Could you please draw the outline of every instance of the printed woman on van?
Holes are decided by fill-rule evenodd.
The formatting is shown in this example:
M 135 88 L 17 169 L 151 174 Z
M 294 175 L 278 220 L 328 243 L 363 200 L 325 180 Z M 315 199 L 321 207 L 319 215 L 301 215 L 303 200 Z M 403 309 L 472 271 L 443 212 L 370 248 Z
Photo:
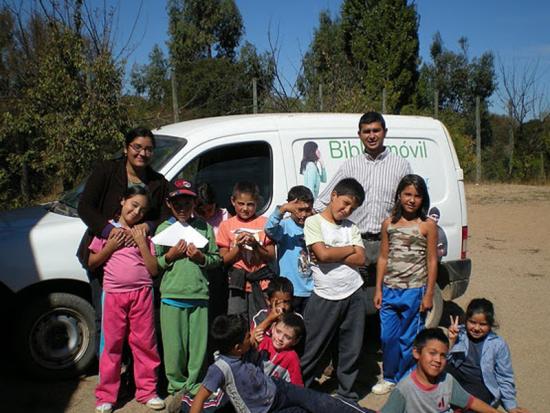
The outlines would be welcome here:
M 303 158 L 300 167 L 300 174 L 304 175 L 304 186 L 308 187 L 312 192 L 315 198 L 319 195 L 320 183 L 325 183 L 327 179 L 326 171 L 321 159 L 320 151 L 316 142 L 308 141 L 303 145 Z
M 120 232 L 124 237 L 126 246 L 135 245 L 131 233 L 123 228 L 117 228 L 109 221 L 117 212 L 120 207 L 121 200 L 129 187 L 135 185 L 145 187 L 150 195 L 149 207 L 144 218 L 144 222 L 138 225 L 138 229 L 144 229 L 147 234 L 153 234 L 158 224 L 170 214 L 164 202 L 168 194 L 168 183 L 164 176 L 154 171 L 150 166 L 155 146 L 155 139 L 153 133 L 148 129 L 140 127 L 131 130 L 125 135 L 124 156 L 118 159 L 101 161 L 97 164 L 87 181 L 79 202 L 78 209 L 79 216 L 88 228 L 81 241 L 77 254 L 79 260 L 86 269 L 91 286 L 92 300 L 96 313 L 97 341 L 96 345 L 99 346 L 101 319 L 102 267 L 92 271 L 88 267 L 89 246 L 94 236 L 103 239 Z

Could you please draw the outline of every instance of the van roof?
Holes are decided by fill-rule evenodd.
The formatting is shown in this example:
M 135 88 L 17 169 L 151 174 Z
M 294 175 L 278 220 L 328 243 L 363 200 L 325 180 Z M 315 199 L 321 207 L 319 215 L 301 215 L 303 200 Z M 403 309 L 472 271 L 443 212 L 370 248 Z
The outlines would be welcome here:
M 197 119 L 166 125 L 154 131 L 158 134 L 180 137 L 187 137 L 204 132 L 208 129 L 213 130 L 223 127 L 223 135 L 230 135 L 253 131 L 258 132 L 266 131 L 312 128 L 318 129 L 347 128 L 353 128 L 356 132 L 358 122 L 362 114 L 338 113 L 272 113 L 268 114 L 257 114 L 235 115 Z M 439 121 L 430 117 L 397 115 L 383 115 L 390 133 L 392 128 L 400 129 L 404 128 L 417 129 L 441 129 L 442 125 Z

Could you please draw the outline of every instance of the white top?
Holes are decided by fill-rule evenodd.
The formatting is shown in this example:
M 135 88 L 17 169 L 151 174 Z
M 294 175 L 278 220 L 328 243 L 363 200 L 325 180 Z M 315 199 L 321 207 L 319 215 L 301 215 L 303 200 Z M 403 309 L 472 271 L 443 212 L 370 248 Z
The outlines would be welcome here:
M 339 300 L 344 299 L 350 296 L 363 285 L 363 281 L 357 269 L 341 263 L 323 263 L 313 264 L 312 262 L 311 266 L 314 283 L 314 293 L 323 298 L 329 300 Z M 363 248 L 363 244 L 360 233 L 356 225 L 348 220 L 343 220 L 339 225 L 329 222 L 318 213 L 306 219 L 304 227 L 305 242 L 308 247 L 319 242 L 324 242 L 326 246 L 337 247 L 355 245 Z

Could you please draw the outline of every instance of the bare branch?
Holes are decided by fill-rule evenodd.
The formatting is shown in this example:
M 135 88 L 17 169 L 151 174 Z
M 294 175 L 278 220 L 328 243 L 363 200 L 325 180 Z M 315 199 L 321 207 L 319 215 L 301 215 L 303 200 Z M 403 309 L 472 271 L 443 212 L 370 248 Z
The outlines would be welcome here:
M 271 29 L 271 22 L 268 26 L 268 33 L 269 53 L 272 57 L 275 69 L 274 73 L 274 77 L 277 85 L 272 90 L 272 94 L 275 101 L 282 111 L 289 112 L 296 109 L 296 106 L 293 99 L 287 91 L 287 87 L 291 89 L 293 95 L 295 95 L 295 85 L 293 85 L 285 78 L 281 74 L 279 70 L 279 60 L 280 50 L 278 46 L 279 42 L 279 27 L 277 27 L 276 37 L 273 40 Z
M 501 85 L 497 91 L 497 95 L 505 108 L 508 108 L 515 123 L 519 126 L 523 125 L 529 117 L 537 117 L 540 113 L 545 112 L 543 108 L 547 106 L 544 95 L 538 89 L 541 82 L 541 77 L 539 73 L 539 60 L 530 61 L 519 69 L 514 61 L 509 67 L 504 65 L 503 61 L 499 58 L 498 68 L 500 73 L 501 81 Z

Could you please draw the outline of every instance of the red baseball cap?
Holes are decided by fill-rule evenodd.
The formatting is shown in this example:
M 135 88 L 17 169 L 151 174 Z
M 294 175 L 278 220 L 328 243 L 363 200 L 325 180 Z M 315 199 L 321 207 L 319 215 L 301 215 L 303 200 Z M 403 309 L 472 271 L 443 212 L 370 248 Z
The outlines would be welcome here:
M 197 195 L 193 183 L 189 181 L 182 179 L 178 179 L 171 184 L 171 191 L 168 195 L 168 198 L 172 198 L 177 196 L 184 195 L 196 197 Z

